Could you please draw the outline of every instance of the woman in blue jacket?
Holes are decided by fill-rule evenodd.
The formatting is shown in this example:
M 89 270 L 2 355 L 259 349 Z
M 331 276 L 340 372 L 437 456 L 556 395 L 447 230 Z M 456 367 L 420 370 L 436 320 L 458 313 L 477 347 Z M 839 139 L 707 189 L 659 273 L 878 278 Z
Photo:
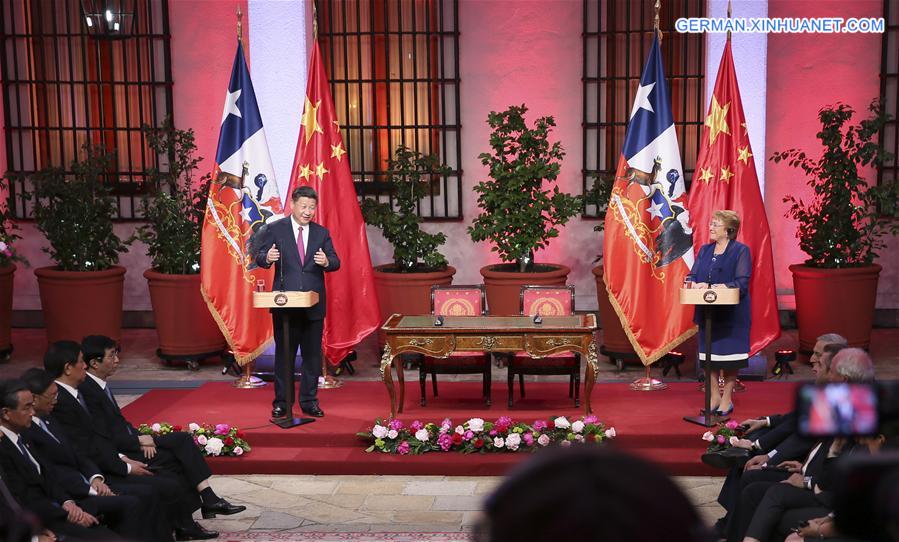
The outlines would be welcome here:
M 694 320 L 699 326 L 699 360 L 705 362 L 705 310 L 713 310 L 711 354 L 709 367 L 712 385 L 711 408 L 721 415 L 730 414 L 733 410 L 732 394 L 738 369 L 748 366 L 751 321 L 749 288 L 752 269 L 751 254 L 747 246 L 735 240 L 740 226 L 740 219 L 736 212 L 729 210 L 714 211 L 709 227 L 711 243 L 701 246 L 689 277 L 693 288 L 739 288 L 740 304 L 714 307 L 696 306 Z M 717 393 L 719 372 L 723 371 L 725 384 L 721 394 Z

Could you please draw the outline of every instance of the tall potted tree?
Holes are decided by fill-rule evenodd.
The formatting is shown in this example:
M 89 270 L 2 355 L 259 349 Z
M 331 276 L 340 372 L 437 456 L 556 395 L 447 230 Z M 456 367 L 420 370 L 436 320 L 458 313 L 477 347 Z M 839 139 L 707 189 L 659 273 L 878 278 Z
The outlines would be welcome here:
M 168 362 L 175 360 L 186 361 L 192 369 L 203 358 L 220 354 L 228 344 L 200 294 L 200 269 L 201 231 L 211 177 L 208 173 L 196 180 L 195 175 L 202 158 L 197 156 L 193 130 L 177 130 L 168 117 L 159 128 L 143 126 L 150 148 L 167 162 L 166 170 L 152 169 L 146 173 L 155 190 L 143 199 L 142 204 L 147 223 L 137 229 L 133 237 L 145 243 L 153 267 L 143 272 L 149 288 L 159 343 L 157 354 Z
M 18 227 L 10 207 L 10 201 L 0 202 L 0 359 L 8 359 L 13 349 L 11 339 L 11 323 L 14 274 L 17 268 L 15 262 L 28 263 L 15 251 L 14 242 L 22 238 L 18 233 Z M 9 194 L 8 177 L 3 177 L 0 181 L 0 193 Z
M 508 107 L 506 111 L 489 113 L 487 122 L 492 129 L 490 140 L 491 152 L 479 155 L 482 164 L 488 167 L 490 179 L 475 186 L 481 211 L 467 231 L 475 242 L 492 241 L 492 252 L 497 252 L 504 263 L 486 266 L 480 269 L 487 290 L 488 306 L 491 315 L 518 315 L 520 286 L 525 284 L 546 285 L 564 285 L 571 268 L 558 264 L 538 264 L 534 262 L 534 251 L 548 247 L 550 239 L 558 237 L 560 227 L 582 210 L 582 198 L 561 192 L 554 184 L 559 174 L 564 151 L 559 142 L 550 143 L 549 135 L 556 122 L 552 116 L 538 118 L 531 128 L 525 122 L 526 105 Z
M 69 340 L 79 341 L 87 334 L 104 334 L 116 340 L 120 338 L 122 318 L 122 303 L 125 268 L 117 265 L 120 253 L 127 251 L 128 243 L 117 236 L 113 229 L 113 218 L 117 212 L 116 200 L 108 183 L 109 173 L 114 170 L 114 156 L 103 149 L 88 144 L 83 147 L 83 159 L 72 161 L 70 175 L 59 167 L 46 168 L 34 174 L 34 214 L 38 228 L 46 237 L 50 245 L 43 249 L 57 264 L 35 269 L 39 288 L 48 341 Z
M 447 168 L 433 155 L 425 156 L 404 146 L 399 146 L 388 163 L 387 180 L 391 187 L 393 205 L 370 198 L 362 199 L 361 209 L 365 222 L 379 228 L 394 250 L 394 263 L 377 266 L 374 270 L 375 284 L 383 320 L 395 313 L 406 314 L 427 314 L 430 310 L 430 289 L 432 285 L 450 285 L 456 271 L 439 251 L 439 247 L 447 240 L 443 233 L 430 234 L 421 229 L 422 220 L 417 211 L 420 200 L 430 192 L 431 179 L 444 173 Z M 379 330 L 379 340 L 383 345 L 384 339 Z
M 603 278 L 602 256 L 598 255 L 595 261 L 600 264 L 592 269 L 595 279 L 597 300 L 602 331 L 602 341 L 601 352 L 615 362 L 619 370 L 623 369 L 624 359 L 636 358 L 636 354 L 621 324 L 620 320 L 610 302 Z M 584 205 L 595 207 L 600 220 L 593 230 L 599 232 L 604 231 L 604 221 L 614 182 L 614 177 L 597 175 L 592 186 L 584 195 Z
M 793 275 L 800 343 L 800 349 L 809 351 L 813 348 L 816 337 L 826 332 L 837 332 L 847 337 L 850 346 L 867 347 L 870 342 L 880 265 L 873 262 L 884 245 L 883 235 L 899 233 L 899 184 L 892 182 L 879 185 L 869 184 L 859 172 L 859 167 L 878 166 L 892 157 L 877 141 L 880 130 L 889 119 L 876 99 L 868 108 L 872 116 L 855 125 L 847 125 L 855 112 L 850 106 L 840 103 L 822 108 L 818 114 L 822 127 L 817 136 L 825 150 L 819 159 L 811 159 L 802 150 L 794 149 L 774 153 L 771 159 L 776 163 L 783 161 L 803 171 L 815 196 L 808 202 L 789 195 L 783 200 L 790 205 L 785 215 L 798 221 L 797 237 L 800 247 L 809 257 L 804 263 L 789 266 Z

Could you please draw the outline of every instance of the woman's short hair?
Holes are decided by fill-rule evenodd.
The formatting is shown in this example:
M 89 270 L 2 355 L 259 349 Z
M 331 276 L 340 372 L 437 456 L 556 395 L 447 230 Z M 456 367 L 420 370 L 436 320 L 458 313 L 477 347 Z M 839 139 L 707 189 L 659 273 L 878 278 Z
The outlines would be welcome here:
M 740 219 L 738 214 L 732 210 L 718 210 L 713 213 L 713 218 L 718 219 L 724 227 L 730 240 L 735 240 L 740 227 Z

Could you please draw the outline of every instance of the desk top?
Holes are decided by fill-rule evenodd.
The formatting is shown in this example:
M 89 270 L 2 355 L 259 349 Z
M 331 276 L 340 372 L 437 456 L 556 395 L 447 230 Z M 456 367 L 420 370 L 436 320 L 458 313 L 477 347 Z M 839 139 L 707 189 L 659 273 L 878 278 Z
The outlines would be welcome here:
M 443 326 L 434 326 L 435 316 L 431 315 L 405 315 L 393 314 L 381 328 L 385 331 L 407 331 L 426 332 L 469 331 L 514 331 L 533 332 L 542 330 L 553 331 L 560 331 L 567 330 L 576 331 L 593 330 L 597 327 L 595 314 L 590 313 L 565 316 L 544 316 L 541 324 L 534 324 L 533 317 L 525 316 L 473 316 L 469 317 L 445 316 Z

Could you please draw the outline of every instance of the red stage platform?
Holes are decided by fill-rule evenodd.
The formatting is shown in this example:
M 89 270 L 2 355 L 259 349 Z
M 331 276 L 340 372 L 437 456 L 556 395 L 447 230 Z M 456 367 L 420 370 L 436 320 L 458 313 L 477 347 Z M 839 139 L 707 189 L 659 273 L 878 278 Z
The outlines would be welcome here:
M 430 453 L 420 456 L 397 456 L 364 452 L 365 444 L 355 433 L 370 429 L 375 417 L 385 417 L 389 411 L 386 390 L 381 382 L 348 382 L 340 389 L 320 391 L 320 403 L 327 416 L 313 423 L 284 431 L 268 422 L 273 391 L 270 385 L 261 389 L 241 390 L 224 383 L 209 383 L 193 390 L 153 390 L 124 409 L 133 424 L 163 422 L 185 425 L 189 423 L 227 423 L 242 428 L 253 451 L 239 458 L 210 458 L 211 469 L 219 474 L 343 474 L 500 475 L 525 458 L 528 453 L 506 453 L 471 456 L 454 453 Z M 675 475 L 723 475 L 699 462 L 706 443 L 700 440 L 705 428 L 682 421 L 682 416 L 696 414 L 703 399 L 696 383 L 672 383 L 668 390 L 656 392 L 634 392 L 625 384 L 597 384 L 593 392 L 594 413 L 608 426 L 616 427 L 617 435 L 613 445 L 656 462 Z M 446 416 L 458 424 L 474 416 L 492 421 L 503 415 L 529 422 L 561 414 L 573 418 L 583 415 L 567 397 L 567 383 L 526 383 L 527 399 L 518 399 L 513 409 L 506 408 L 506 386 L 494 383 L 492 408 L 486 408 L 480 398 L 480 382 L 440 382 L 440 398 L 429 398 L 427 407 L 419 406 L 418 382 L 406 382 L 406 411 L 398 417 L 406 423 L 416 420 L 440 422 Z M 742 420 L 748 417 L 791 410 L 796 383 L 749 382 L 745 393 L 736 394 L 736 419 Z

